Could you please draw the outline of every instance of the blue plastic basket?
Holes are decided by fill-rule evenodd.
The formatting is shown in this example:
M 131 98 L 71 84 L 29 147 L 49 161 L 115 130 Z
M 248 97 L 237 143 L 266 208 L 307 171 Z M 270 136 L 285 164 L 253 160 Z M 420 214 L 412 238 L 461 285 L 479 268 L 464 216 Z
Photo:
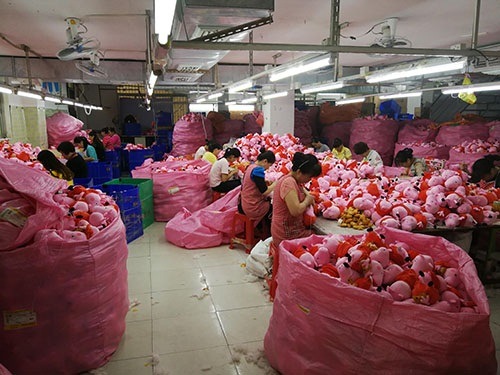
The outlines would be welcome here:
M 140 150 L 132 150 L 128 151 L 128 170 L 131 171 L 137 167 L 138 166 L 142 165 L 144 161 L 148 158 L 154 158 L 154 151 L 151 149 L 142 149 Z
M 391 99 L 380 103 L 379 109 L 381 114 L 386 115 L 391 118 L 397 118 L 397 117 L 401 112 L 401 108 L 399 104 L 394 100 Z
M 121 159 L 121 151 L 119 150 L 106 150 L 105 153 L 105 161 L 117 163 L 119 164 Z
M 139 208 L 139 212 L 141 210 L 141 206 L 138 187 L 134 185 L 125 185 L 121 184 L 117 185 L 113 184 L 104 184 L 103 189 L 107 195 L 112 196 L 115 201 L 119 207 L 121 211 L 125 212 L 130 209 Z
M 121 217 L 126 229 L 126 238 L 128 243 L 139 237 L 143 235 L 142 214 L 141 207 L 137 207 L 139 208 L 134 208 L 123 211 L 121 211 Z
M 102 179 L 106 178 L 109 180 L 113 178 L 112 171 L 112 163 L 110 162 L 89 162 L 87 163 L 88 167 L 88 177 L 92 177 Z
M 125 123 L 123 126 L 123 134 L 127 136 L 139 136 L 142 134 L 141 125 L 142 124 L 136 123 Z

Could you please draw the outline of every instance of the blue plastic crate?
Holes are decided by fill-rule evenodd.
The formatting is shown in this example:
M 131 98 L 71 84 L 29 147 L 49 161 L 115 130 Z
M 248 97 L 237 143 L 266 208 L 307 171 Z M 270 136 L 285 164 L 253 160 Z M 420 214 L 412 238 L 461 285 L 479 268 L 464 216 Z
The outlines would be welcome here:
M 154 153 L 154 159 L 155 161 L 159 161 L 163 160 L 163 157 L 164 155 L 167 151 L 167 145 L 163 143 L 157 143 L 159 144 L 155 144 L 152 146 L 151 147 Z
M 73 181 L 74 185 L 80 185 L 88 188 L 89 187 L 93 187 L 93 178 L 89 177 L 91 178 L 74 178 Z
M 391 118 L 397 118 L 397 117 L 401 112 L 401 108 L 399 104 L 394 100 L 391 99 L 380 103 L 379 109 L 381 114 L 386 115 Z
M 123 126 L 123 135 L 130 136 L 140 136 L 142 133 L 141 124 L 137 123 L 125 123 Z
M 137 222 L 127 227 L 126 225 L 126 239 L 127 243 L 129 243 L 138 238 L 142 236 L 144 233 L 143 229 L 142 222 Z
M 132 226 L 137 223 L 140 222 L 141 228 L 142 226 L 142 210 L 140 204 L 139 207 L 137 207 L 125 210 L 121 210 L 120 213 L 123 222 L 126 227 L 128 227 Z
M 156 122 L 158 127 L 165 126 L 171 126 L 172 124 L 172 114 L 169 112 L 165 112 L 161 111 L 156 114 Z
M 103 189 L 107 195 L 112 196 L 113 198 L 120 208 L 121 211 L 125 211 L 134 208 L 141 207 L 140 202 L 139 191 L 138 187 L 134 185 L 114 184 L 105 184 L 103 185 Z
M 88 167 L 88 177 L 92 177 L 101 179 L 106 178 L 109 180 L 113 178 L 112 171 L 112 166 L 111 162 L 89 162 L 87 163 Z
M 92 187 L 96 188 L 96 186 L 100 186 L 107 182 L 112 180 L 112 178 L 107 178 L 109 177 L 102 178 L 94 177 L 93 180 L 94 186 Z
M 106 150 L 105 153 L 105 161 L 110 162 L 118 163 L 119 165 L 121 158 L 121 150 Z
M 128 151 L 128 153 L 127 157 L 128 161 L 127 166 L 128 166 L 128 170 L 131 171 L 137 167 L 138 166 L 142 165 L 145 160 L 149 158 L 154 158 L 154 153 L 153 149 L 143 149 L 139 150 L 132 150 Z

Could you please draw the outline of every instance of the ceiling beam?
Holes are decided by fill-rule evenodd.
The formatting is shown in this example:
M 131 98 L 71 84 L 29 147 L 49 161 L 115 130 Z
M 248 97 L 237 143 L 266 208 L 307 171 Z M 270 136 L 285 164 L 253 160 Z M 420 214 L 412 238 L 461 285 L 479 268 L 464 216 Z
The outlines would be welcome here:
M 241 51 L 293 51 L 322 53 L 329 52 L 340 53 L 375 54 L 389 54 L 398 55 L 421 56 L 463 57 L 476 57 L 480 56 L 487 57 L 500 57 L 500 51 L 473 50 L 469 49 L 461 50 L 446 49 L 408 48 L 392 48 L 365 46 L 350 46 L 342 45 L 338 46 L 328 45 L 290 44 L 260 43 L 224 42 L 220 42 L 214 43 L 210 42 L 188 41 L 171 41 L 171 48 L 176 49 L 222 50 Z

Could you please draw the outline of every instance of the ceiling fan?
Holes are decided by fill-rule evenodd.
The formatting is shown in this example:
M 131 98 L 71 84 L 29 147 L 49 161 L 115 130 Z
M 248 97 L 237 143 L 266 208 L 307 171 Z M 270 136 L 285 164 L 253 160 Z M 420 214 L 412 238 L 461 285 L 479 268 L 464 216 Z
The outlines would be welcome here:
M 411 47 L 411 42 L 407 39 L 396 35 L 396 27 L 398 22 L 398 18 L 392 17 L 384 20 L 381 24 L 381 31 L 377 34 L 382 35 L 377 38 L 371 46 L 374 47 L 382 47 L 386 48 L 399 47 Z
M 100 42 L 95 38 L 83 38 L 82 34 L 86 33 L 87 29 L 81 20 L 73 17 L 65 18 L 68 27 L 66 30 L 67 41 L 68 47 L 65 48 L 57 52 L 57 56 L 60 60 L 67 61 L 82 58 L 86 58 L 96 53 L 100 46 Z

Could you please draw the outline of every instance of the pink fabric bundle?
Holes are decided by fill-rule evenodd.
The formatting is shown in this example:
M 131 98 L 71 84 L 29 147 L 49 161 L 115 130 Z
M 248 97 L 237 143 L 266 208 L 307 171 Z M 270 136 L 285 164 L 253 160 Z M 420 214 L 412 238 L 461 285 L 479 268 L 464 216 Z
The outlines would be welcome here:
M 397 121 L 383 118 L 367 119 L 353 119 L 349 147 L 352 151 L 354 145 L 359 142 L 365 142 L 371 150 L 372 148 L 379 153 L 382 158 L 385 165 L 392 165 L 392 161 L 394 152 L 394 146 L 397 136 L 399 130 Z M 361 160 L 360 156 L 353 154 L 353 158 L 357 160 Z
M 300 111 L 296 109 L 294 113 L 294 136 L 299 138 L 302 144 L 307 145 L 311 143 L 312 139 L 312 131 L 308 117 L 308 113 L 304 111 Z
M 438 133 L 436 137 L 436 143 L 443 144 L 449 146 L 453 146 L 458 144 L 462 142 L 477 139 L 486 140 L 489 136 L 489 128 L 486 124 L 482 123 L 477 123 L 473 124 L 453 126 L 441 126 Z
M 458 269 L 467 292 L 476 304 L 478 312 L 447 312 L 411 302 L 396 302 L 383 294 L 355 287 L 308 267 L 291 252 L 303 245 L 309 246 L 322 241 L 323 237 L 313 236 L 306 238 L 282 242 L 279 251 L 279 270 L 277 276 L 278 288 L 268 329 L 264 341 L 266 356 L 273 367 L 283 374 L 327 374 L 332 372 L 344 374 L 401 374 L 411 369 L 412 374 L 448 373 L 459 374 L 475 373 L 479 367 L 482 374 L 496 374 L 495 346 L 489 325 L 489 304 L 483 286 L 478 277 L 473 261 L 462 249 L 440 237 L 417 234 L 387 228 L 382 231 L 387 243 L 404 242 L 411 248 Z
M 405 121 L 403 126 L 400 130 L 398 134 L 398 143 L 424 142 L 431 142 L 435 140 L 438 130 L 435 125 L 431 120 L 427 119 L 418 119 L 414 120 Z
M 48 140 L 49 145 L 56 147 L 63 141 L 70 141 L 72 142 L 75 137 L 81 135 L 86 136 L 85 132 L 81 131 L 83 124 L 83 122 L 76 118 L 68 114 L 61 112 L 59 112 L 47 118 L 46 121 Z
M 203 119 L 199 116 L 186 117 L 187 115 L 176 122 L 173 132 L 173 148 L 171 154 L 175 156 L 194 154 L 198 148 L 206 143 L 206 139 L 213 139 L 213 129 L 210 120 L 203 118 Z
M 240 189 L 233 189 L 224 196 L 206 207 L 192 213 L 185 208 L 176 214 L 173 219 L 168 222 L 165 227 L 165 236 L 166 240 L 180 247 L 188 249 L 206 248 L 218 246 L 223 243 L 228 243 L 230 239 L 230 235 L 232 227 L 232 222 L 234 215 L 237 211 L 237 207 Z M 243 229 L 242 224 L 236 229 L 239 234 Z
M 0 362 L 16 374 L 75 374 L 103 366 L 117 349 L 125 328 L 125 318 L 128 308 L 127 273 L 126 265 L 127 251 L 124 225 L 119 218 L 90 239 L 76 241 L 63 238 L 55 228 L 62 222 L 66 212 L 52 199 L 56 192 L 66 186 L 66 182 L 52 177 L 45 173 L 0 158 L 0 177 L 10 185 L 11 189 L 35 203 L 36 212 L 29 217 L 17 239 L 7 251 L 0 251 L 0 309 L 5 314 L 0 323 Z M 48 346 L 51 350 L 42 350 Z

